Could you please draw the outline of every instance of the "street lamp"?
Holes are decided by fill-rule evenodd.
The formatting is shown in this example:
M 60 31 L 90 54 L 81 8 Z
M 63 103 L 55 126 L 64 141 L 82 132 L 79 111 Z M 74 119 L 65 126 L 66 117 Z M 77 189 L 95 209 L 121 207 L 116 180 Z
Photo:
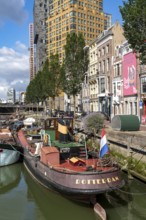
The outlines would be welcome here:
M 89 69 L 89 66 L 87 65 L 88 61 L 88 58 L 86 59 L 85 55 L 90 55 L 88 54 L 89 52 L 89 45 L 87 45 L 83 47 L 84 55 L 84 68 L 85 66 L 84 75 L 84 82 L 82 84 L 82 89 L 80 102 L 82 111 L 84 111 L 83 99 L 85 99 L 85 104 L 87 99 L 87 104 L 88 102 L 87 98 L 88 99 L 89 99 L 88 94 L 88 87 L 87 85 L 88 81 L 87 83 L 88 79 L 88 75 L 87 73 Z M 85 109 L 88 111 L 87 109 L 89 108 L 89 106 L 87 107 L 85 105 Z M 83 97 L 84 95 L 82 94 L 86 94 L 87 96 L 88 97 Z M 86 89 L 86 92 L 83 92 L 83 90 L 85 91 Z

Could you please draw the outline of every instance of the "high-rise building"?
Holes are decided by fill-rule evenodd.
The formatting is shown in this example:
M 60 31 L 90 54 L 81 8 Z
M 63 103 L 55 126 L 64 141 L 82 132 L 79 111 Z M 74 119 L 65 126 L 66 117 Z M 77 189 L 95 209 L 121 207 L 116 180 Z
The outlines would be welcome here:
M 9 88 L 7 92 L 7 103 L 13 103 L 14 104 L 16 100 L 16 93 L 14 88 Z
M 30 79 L 31 81 L 34 77 L 35 73 L 35 69 L 34 54 L 34 28 L 33 23 L 30 23 L 29 26 L 29 65 L 30 69 L 29 67 L 30 71 Z
M 112 25 L 112 15 L 107 13 L 103 14 L 105 15 L 104 26 L 104 30 L 105 30 L 109 29 Z
M 48 21 L 47 19 L 48 25 L 48 56 L 49 58 L 50 54 L 54 54 L 58 53 L 60 58 L 60 60 L 62 60 L 64 55 L 64 49 L 63 47 L 66 43 L 66 38 L 68 33 L 75 32 L 77 33 L 82 32 L 85 39 L 86 44 L 88 45 L 93 39 L 97 38 L 100 33 L 106 28 L 108 28 L 108 24 L 112 23 L 109 20 L 112 18 L 108 15 L 103 13 L 103 0 L 80 0 L 82 1 L 74 0 L 62 0 L 56 1 L 50 0 L 48 4 L 49 11 L 48 12 Z
M 24 91 L 20 92 L 19 97 L 19 103 L 24 104 L 25 103 L 26 93 L 27 92 L 22 92 Z
M 41 69 L 47 57 L 47 26 L 46 21 L 48 17 L 48 12 L 47 14 L 48 8 L 47 3 L 48 5 L 48 0 L 34 0 L 33 16 L 34 30 L 34 53 L 36 73 Z
M 54 54 L 58 53 L 61 61 L 62 61 L 64 54 L 64 47 L 63 47 L 66 43 L 66 37 L 68 33 L 75 32 L 77 33 L 82 32 L 85 39 L 87 45 L 92 41 L 97 38 L 98 35 L 104 30 L 108 28 L 111 24 L 111 15 L 103 12 L 103 0 L 84 0 L 80 1 L 76 0 L 57 0 L 59 1 L 53 0 L 34 0 L 34 9 L 33 13 L 34 17 L 34 40 L 36 52 L 35 60 L 36 62 L 36 72 L 41 68 L 46 58 L 50 56 L 50 54 Z

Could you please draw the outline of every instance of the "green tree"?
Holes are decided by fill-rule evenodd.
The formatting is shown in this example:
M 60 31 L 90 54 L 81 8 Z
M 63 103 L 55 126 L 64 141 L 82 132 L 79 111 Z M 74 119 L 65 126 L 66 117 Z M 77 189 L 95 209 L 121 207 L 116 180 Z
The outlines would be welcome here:
M 31 103 L 33 99 L 33 94 L 32 89 L 33 85 L 32 84 L 32 80 L 27 87 L 26 91 L 26 95 L 25 99 L 27 103 Z
M 26 102 L 29 103 L 36 103 L 38 101 L 39 97 L 37 97 L 37 91 L 39 91 L 35 88 L 37 88 L 36 81 L 36 79 L 33 79 L 29 84 L 26 91 Z
M 94 135 L 99 132 L 100 129 L 103 128 L 104 121 L 104 117 L 98 113 L 94 113 L 96 112 L 92 113 L 88 115 L 83 118 L 83 124 L 84 130 L 88 133 L 93 133 Z
M 43 67 L 42 71 L 39 71 L 36 75 L 34 79 L 30 82 L 27 88 L 26 95 L 26 101 L 30 103 L 30 102 L 33 103 L 45 102 L 47 98 L 51 97 L 53 100 L 53 106 L 55 109 L 55 97 L 59 95 L 59 94 L 62 90 L 63 86 L 62 85 L 65 78 L 64 75 L 64 69 L 62 65 L 61 67 L 59 60 L 59 56 L 57 55 L 51 55 L 49 61 L 47 58 L 46 60 Z
M 52 106 L 55 110 L 55 97 L 60 95 L 59 94 L 62 92 L 63 86 L 63 81 L 65 78 L 64 76 L 65 74 L 63 65 L 60 64 L 59 55 L 57 54 L 54 55 L 52 54 L 49 59 L 48 68 L 48 87 L 47 92 L 49 97 L 51 97 L 53 101 L 53 106 Z
M 142 64 L 146 63 L 146 19 L 146 0 L 126 0 L 128 1 L 123 1 L 123 6 L 124 7 L 120 6 L 120 11 L 122 16 L 123 22 L 123 24 L 124 34 L 130 45 L 133 50 L 138 54 Z
M 87 71 L 88 65 L 88 53 L 86 49 L 85 51 L 85 41 L 83 36 L 80 32 L 78 35 L 74 32 L 67 35 L 66 44 L 64 48 L 65 48 L 65 58 L 64 62 L 65 74 L 66 80 L 64 86 L 64 90 L 68 95 L 72 95 L 74 100 L 74 112 L 75 110 L 75 104 L 76 106 L 75 100 L 75 96 L 78 95 L 81 90 L 83 81 L 85 76 L 85 72 Z
M 50 83 L 50 76 L 49 65 L 49 61 L 47 58 L 43 66 L 43 68 L 41 72 L 42 72 L 42 74 L 40 78 L 40 82 L 41 90 L 40 92 L 42 93 L 42 101 L 46 103 L 45 100 L 46 102 L 46 100 L 49 96 L 51 90 Z
M 36 76 L 35 75 L 34 82 L 34 93 L 35 99 L 37 103 L 45 101 L 46 97 L 47 97 L 46 94 L 45 92 L 44 94 L 44 83 L 45 79 L 43 78 L 45 78 L 43 72 L 41 71 L 40 70 Z
M 47 96 L 46 92 L 45 91 L 45 87 L 44 89 L 45 85 L 45 78 L 44 80 L 45 76 L 44 73 L 41 71 L 40 70 L 32 81 L 31 80 L 27 88 L 26 93 L 26 101 L 30 103 L 37 103 L 45 101 L 45 100 Z

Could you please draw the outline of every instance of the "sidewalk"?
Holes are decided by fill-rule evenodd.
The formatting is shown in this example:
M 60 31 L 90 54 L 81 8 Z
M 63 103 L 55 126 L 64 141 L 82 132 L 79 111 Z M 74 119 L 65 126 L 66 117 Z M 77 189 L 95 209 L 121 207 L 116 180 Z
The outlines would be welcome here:
M 140 125 L 140 131 L 146 131 L 146 125 Z

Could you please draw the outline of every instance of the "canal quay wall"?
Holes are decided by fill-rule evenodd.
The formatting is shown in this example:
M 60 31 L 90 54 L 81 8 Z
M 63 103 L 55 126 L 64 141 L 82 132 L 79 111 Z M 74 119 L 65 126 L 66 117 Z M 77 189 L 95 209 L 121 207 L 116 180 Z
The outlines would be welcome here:
M 109 123 L 106 123 L 105 126 L 106 138 L 109 146 L 110 154 L 114 157 L 117 162 L 122 168 L 124 170 L 130 172 L 134 176 L 145 182 L 146 182 L 146 126 L 141 126 L 139 131 L 126 131 L 114 130 Z M 94 138 L 98 143 L 98 146 L 101 138 L 101 137 L 101 129 L 96 135 Z M 83 130 L 83 124 L 80 120 L 76 120 L 76 126 L 81 130 Z
M 107 142 L 108 140 L 110 150 L 113 154 L 117 161 L 121 166 L 123 170 L 129 173 L 133 176 L 139 179 L 144 182 L 146 182 L 146 132 L 144 127 L 144 130 L 134 131 L 118 131 L 114 130 L 109 126 L 105 127 Z M 98 138 L 100 138 L 99 134 L 98 136 L 97 134 Z
M 118 152 L 119 153 L 126 155 L 124 156 L 129 156 L 129 154 L 133 153 L 133 157 L 138 160 L 140 160 L 146 163 L 146 126 L 144 127 L 141 126 L 139 131 L 122 131 L 114 130 L 109 123 L 105 123 L 106 138 L 109 144 L 110 148 Z M 79 130 L 84 130 L 83 127 L 83 122 L 79 120 L 76 120 L 75 124 L 77 128 L 81 129 Z M 96 137 L 99 141 L 101 137 L 101 130 L 96 134 Z
M 106 129 L 105 127 L 106 135 L 107 139 L 110 145 L 110 148 L 118 152 L 119 153 L 123 154 L 128 157 L 129 156 L 131 156 L 137 160 L 141 160 L 142 162 L 146 163 L 146 131 L 116 131 L 109 127 L 107 127 Z

